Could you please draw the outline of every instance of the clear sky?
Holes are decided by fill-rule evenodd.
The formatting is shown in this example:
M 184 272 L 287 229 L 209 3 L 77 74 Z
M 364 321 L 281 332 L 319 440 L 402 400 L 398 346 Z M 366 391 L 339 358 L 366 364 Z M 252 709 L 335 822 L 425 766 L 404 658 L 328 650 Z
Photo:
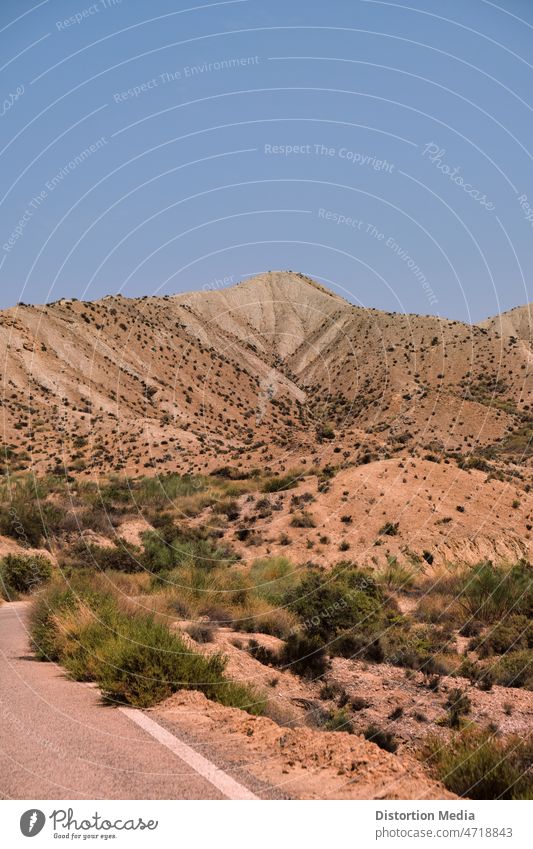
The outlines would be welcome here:
M 62 297 L 95 298 L 118 291 L 129 296 L 172 293 L 227 284 L 268 269 L 294 269 L 316 277 L 353 302 L 388 310 L 438 314 L 468 322 L 533 299 L 533 170 L 531 148 L 533 73 L 533 3 L 529 0 L 408 0 L 404 3 L 373 0 L 239 0 L 209 3 L 192 0 L 45 0 L 2 0 L 0 7 L 1 70 L 0 305 L 51 301 Z

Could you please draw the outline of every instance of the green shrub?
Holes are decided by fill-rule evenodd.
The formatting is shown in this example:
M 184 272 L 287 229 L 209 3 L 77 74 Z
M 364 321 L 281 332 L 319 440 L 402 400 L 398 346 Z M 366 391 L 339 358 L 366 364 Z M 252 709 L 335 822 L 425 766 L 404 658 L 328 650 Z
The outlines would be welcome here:
M 450 671 L 444 662 L 446 655 L 450 654 L 450 635 L 448 630 L 434 626 L 410 627 L 405 623 L 390 630 L 384 634 L 381 640 L 386 660 L 395 665 L 422 671 L 426 674 L 446 674 Z
M 422 753 L 423 758 L 429 762 L 437 778 L 441 780 L 450 791 L 462 797 L 480 800 L 501 799 L 531 799 L 533 795 L 533 778 L 531 767 L 533 756 L 533 736 L 525 739 L 508 737 L 501 739 L 495 738 L 491 732 L 469 728 L 444 743 L 441 738 L 429 738 Z
M 471 710 L 471 703 L 467 694 L 459 688 L 453 688 L 449 694 L 445 706 L 447 710 L 447 725 L 451 728 L 456 729 L 460 727 L 463 719 Z
M 152 574 L 156 574 L 168 571 L 184 565 L 191 565 L 202 570 L 212 570 L 219 566 L 228 566 L 238 558 L 228 545 L 217 545 L 200 531 L 191 531 L 168 527 L 162 532 L 148 532 L 143 535 L 144 550 L 141 560 L 143 567 Z
M 533 648 L 533 624 L 525 615 L 515 614 L 505 618 L 483 635 L 471 640 L 471 648 L 477 650 L 480 657 L 486 657 L 495 654 L 503 654 L 507 652 L 530 648 Z
M 337 710 L 331 711 L 328 716 L 323 727 L 327 731 L 337 731 L 349 733 L 354 733 L 354 727 L 346 708 L 341 708 Z
M 459 675 L 468 679 L 481 690 L 487 691 L 491 690 L 494 683 L 494 673 L 490 666 L 480 664 L 472 660 L 468 657 L 464 657 L 459 669 Z
M 316 433 L 318 441 L 320 442 L 324 440 L 331 440 L 335 438 L 335 432 L 333 428 L 329 423 L 323 423 L 316 427 Z
M 263 483 L 262 492 L 267 493 L 272 493 L 289 490 L 297 486 L 302 474 L 298 470 L 291 472 L 284 476 L 278 476 L 267 478 Z
M 225 659 L 218 654 L 206 657 L 188 648 L 181 636 L 171 631 L 151 615 L 135 614 L 121 608 L 116 597 L 93 578 L 83 575 L 68 588 L 62 585 L 53 587 L 39 599 L 32 612 L 31 629 L 33 643 L 40 658 L 59 661 L 77 680 L 89 680 L 97 682 L 108 700 L 143 707 L 147 707 L 181 689 L 199 689 L 209 698 L 231 706 L 241 707 L 251 713 L 261 713 L 265 705 L 250 688 L 228 680 L 224 675 Z
M 497 621 L 510 612 L 531 617 L 533 610 L 533 567 L 522 560 L 509 569 L 501 566 L 496 566 L 490 561 L 482 561 L 469 572 L 464 577 L 458 593 L 460 601 L 470 616 L 487 623 Z
M 416 572 L 412 569 L 400 564 L 395 556 L 389 556 L 387 559 L 387 565 L 380 570 L 379 575 L 379 580 L 390 590 L 406 590 L 412 587 L 414 583 Z
M 180 475 L 173 472 L 155 477 L 144 478 L 134 484 L 134 494 L 135 502 L 141 506 L 147 506 L 157 509 L 168 509 L 176 499 L 185 498 L 204 492 L 208 488 L 209 482 L 208 478 L 198 476 Z
M 501 657 L 495 662 L 491 664 L 491 668 L 494 678 L 495 683 L 508 687 L 522 687 L 529 690 L 533 690 L 533 650 L 527 649 L 528 650 L 513 651 Z
M 9 554 L 0 561 L 0 578 L 2 586 L 2 592 L 5 598 L 9 599 L 19 593 L 27 593 L 47 582 L 52 577 L 52 568 L 49 560 L 46 556 L 30 555 L 21 555 Z
M 101 571 L 110 570 L 129 573 L 143 572 L 143 565 L 140 559 L 141 551 L 136 547 L 122 539 L 117 546 L 105 546 L 85 545 L 82 541 L 76 548 L 78 562 L 86 568 L 95 568 Z
M 288 558 L 281 556 L 257 559 L 252 564 L 249 575 L 251 587 L 255 595 L 274 604 L 279 604 L 288 590 L 295 586 L 299 579 L 299 573 Z
M 380 659 L 376 654 L 377 648 L 376 644 L 381 634 L 387 631 L 388 627 L 400 619 L 390 602 L 386 600 L 380 588 L 373 578 L 352 565 L 340 564 L 327 574 L 313 572 L 286 594 L 285 603 L 302 621 L 309 635 L 318 637 L 331 653 L 350 657 L 358 653 L 371 659 Z
M 310 636 L 303 634 L 290 634 L 279 656 L 279 664 L 293 672 L 305 678 L 314 679 L 323 675 L 328 667 L 328 659 L 321 639 L 316 635 Z
M 22 546 L 38 548 L 46 537 L 61 520 L 63 514 L 58 508 L 40 498 L 41 492 L 27 480 L 15 485 L 8 502 L 0 506 L 0 534 L 14 539 Z
M 279 654 L 261 644 L 255 639 L 250 639 L 247 649 L 250 655 L 256 660 L 266 666 L 275 666 L 279 665 Z

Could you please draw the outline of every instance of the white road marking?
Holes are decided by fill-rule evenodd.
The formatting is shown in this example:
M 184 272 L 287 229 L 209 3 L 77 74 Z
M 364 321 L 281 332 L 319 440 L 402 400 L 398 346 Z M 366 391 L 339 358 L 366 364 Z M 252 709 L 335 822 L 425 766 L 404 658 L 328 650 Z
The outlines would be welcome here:
M 258 800 L 258 797 L 185 743 L 176 737 L 140 710 L 122 707 L 118 709 L 144 730 L 186 763 L 194 770 L 218 789 L 230 800 Z

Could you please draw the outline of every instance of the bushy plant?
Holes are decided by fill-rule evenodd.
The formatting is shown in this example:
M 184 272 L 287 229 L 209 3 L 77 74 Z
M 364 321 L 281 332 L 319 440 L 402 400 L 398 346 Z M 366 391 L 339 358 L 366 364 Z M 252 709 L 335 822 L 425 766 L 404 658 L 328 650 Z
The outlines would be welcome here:
M 533 648 L 533 624 L 526 615 L 514 614 L 505 618 L 489 629 L 486 633 L 471 640 L 471 648 L 476 649 L 480 657 L 485 657 L 495 654 L 503 654 L 510 651 Z
M 471 710 L 471 703 L 467 694 L 459 688 L 453 688 L 449 694 L 445 706 L 447 710 L 447 723 L 450 728 L 456 729 L 460 727 L 463 719 Z
M 43 487 L 32 478 L 26 478 L 14 483 L 9 490 L 3 497 L 3 502 L 0 506 L 0 534 L 14 539 L 22 546 L 39 548 L 45 539 L 61 522 L 63 514 L 60 508 L 46 501 L 46 492 Z
M 225 659 L 219 655 L 206 657 L 190 649 L 181 637 L 150 615 L 133 613 L 121 607 L 116 597 L 93 577 L 84 575 L 77 578 L 70 587 L 55 585 L 39 599 L 32 612 L 31 623 L 32 640 L 39 657 L 61 662 L 74 678 L 98 683 L 107 699 L 115 702 L 147 707 L 181 689 L 200 689 L 207 697 L 228 705 L 242 708 L 251 713 L 262 713 L 264 702 L 247 686 L 232 682 L 224 676 Z
M 192 565 L 198 569 L 211 570 L 219 566 L 228 566 L 238 558 L 228 545 L 218 545 L 206 536 L 205 532 L 180 529 L 169 527 L 162 532 L 148 532 L 143 535 L 144 551 L 141 560 L 144 568 L 154 574 L 166 572 L 184 565 Z
M 291 517 L 290 526 L 298 528 L 312 528 L 316 527 L 316 523 L 312 515 L 307 511 L 303 510 Z
M 509 612 L 531 616 L 533 612 L 533 569 L 529 563 L 521 561 L 510 568 L 495 565 L 490 561 L 482 561 L 465 575 L 458 593 L 461 602 L 471 616 L 487 623 L 496 621 Z
M 286 667 L 291 671 L 305 678 L 314 679 L 318 678 L 324 674 L 328 667 L 328 659 L 322 641 L 317 635 L 310 636 L 306 634 L 294 633 L 289 636 L 279 656 L 279 662 L 282 667 Z
M 301 472 L 296 470 L 283 476 L 275 476 L 268 478 L 263 482 L 262 489 L 263 493 L 272 493 L 289 490 L 296 487 L 301 477 Z
M 449 739 L 444 746 L 441 738 L 430 738 L 424 747 L 422 754 L 424 761 L 429 762 L 437 778 L 441 780 L 450 791 L 461 797 L 480 800 L 501 799 L 531 799 L 533 795 L 533 775 L 531 769 L 533 754 L 533 737 L 497 739 L 490 731 L 469 728 Z
M 52 575 L 52 569 L 50 561 L 47 557 L 35 555 L 23 555 L 9 554 L 0 561 L 0 587 L 5 598 L 10 599 L 20 593 L 27 593 L 37 588 L 50 579 Z
M 399 531 L 399 523 L 397 522 L 395 523 L 387 520 L 377 533 L 381 536 L 385 535 L 388 536 L 394 536 L 398 535 Z
M 526 650 L 512 651 L 501 657 L 495 662 L 491 663 L 491 667 L 495 683 L 508 687 L 522 687 L 529 690 L 533 690 L 533 650 L 527 648 Z
M 82 542 L 77 546 L 75 559 L 82 565 L 89 568 L 95 568 L 101 571 L 111 570 L 128 573 L 134 573 L 143 571 L 143 565 L 140 559 L 141 550 L 124 540 L 120 540 L 118 545 L 104 546 L 86 545 Z
M 314 572 L 306 576 L 302 582 L 287 593 L 285 602 L 291 610 L 299 616 L 308 634 L 319 638 L 332 654 L 352 655 L 359 653 L 372 659 L 376 651 L 375 643 L 393 622 L 399 618 L 373 578 L 351 565 L 340 564 L 329 573 Z
M 330 712 L 323 727 L 327 731 L 334 731 L 350 733 L 350 734 L 354 733 L 354 727 L 349 715 L 347 709 L 343 707 Z
M 266 558 L 261 558 L 254 561 L 249 572 L 250 584 L 254 594 L 275 604 L 280 603 L 289 589 L 297 584 L 299 580 L 299 572 L 288 558 L 281 556 Z

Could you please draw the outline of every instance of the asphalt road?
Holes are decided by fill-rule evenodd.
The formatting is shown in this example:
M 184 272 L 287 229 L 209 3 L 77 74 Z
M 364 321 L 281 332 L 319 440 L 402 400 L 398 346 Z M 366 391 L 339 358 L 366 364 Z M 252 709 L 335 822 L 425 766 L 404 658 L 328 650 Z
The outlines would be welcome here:
M 0 605 L 0 799 L 224 799 L 231 793 L 223 793 L 176 755 L 180 749 L 178 744 L 172 749 L 152 736 L 148 731 L 118 709 L 102 706 L 98 689 L 94 687 L 68 680 L 59 666 L 37 661 L 31 656 L 26 626 L 27 601 Z M 146 714 L 136 712 L 142 719 Z

